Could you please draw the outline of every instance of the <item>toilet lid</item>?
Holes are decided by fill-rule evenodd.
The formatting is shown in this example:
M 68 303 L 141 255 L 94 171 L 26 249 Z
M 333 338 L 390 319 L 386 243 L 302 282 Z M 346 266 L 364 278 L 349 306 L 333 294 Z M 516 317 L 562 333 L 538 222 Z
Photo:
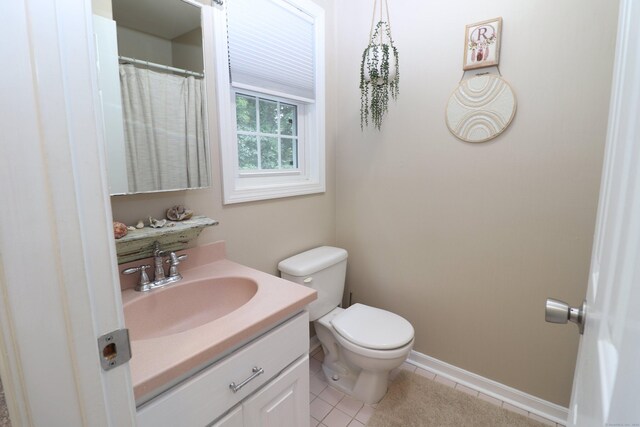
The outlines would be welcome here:
M 331 321 L 332 326 L 340 335 L 354 344 L 370 349 L 385 350 L 399 348 L 410 342 L 414 336 L 414 330 L 412 326 L 407 320 L 396 314 L 380 309 L 371 307 L 361 304 L 354 304 L 335 317 Z

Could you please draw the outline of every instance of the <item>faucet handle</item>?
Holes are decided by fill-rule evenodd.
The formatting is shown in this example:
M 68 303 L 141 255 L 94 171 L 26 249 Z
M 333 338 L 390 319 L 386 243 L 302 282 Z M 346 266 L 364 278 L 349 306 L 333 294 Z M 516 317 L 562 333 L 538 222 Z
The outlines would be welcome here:
M 166 264 L 177 265 L 182 261 L 187 258 L 188 258 L 188 255 L 186 254 L 177 255 L 174 251 L 169 254 L 169 259 L 168 259 L 164 262 L 168 263 Z
M 174 252 L 169 253 L 169 258 L 165 262 L 168 264 L 170 264 L 169 277 L 181 277 L 178 271 L 178 264 L 189 256 L 186 254 L 178 255 Z
M 126 269 L 122 271 L 123 274 L 128 275 L 133 274 L 139 271 L 140 273 L 140 277 L 137 288 L 141 288 L 150 283 L 150 280 L 147 273 L 146 274 L 146 269 L 152 267 L 149 265 L 141 265 L 137 267 L 131 267 Z

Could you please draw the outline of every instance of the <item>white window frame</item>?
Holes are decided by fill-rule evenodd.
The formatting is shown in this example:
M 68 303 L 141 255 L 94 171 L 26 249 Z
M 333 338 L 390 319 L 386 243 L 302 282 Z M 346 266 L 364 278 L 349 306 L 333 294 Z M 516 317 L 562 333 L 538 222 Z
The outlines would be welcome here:
M 326 192 L 325 191 L 325 98 L 324 10 L 310 0 L 270 0 L 279 3 L 286 3 L 314 18 L 315 34 L 315 101 L 311 103 L 295 97 L 289 97 L 281 93 L 270 93 L 252 88 L 233 88 L 229 81 L 228 56 L 226 25 L 226 12 L 223 6 L 214 6 L 214 18 L 217 100 L 223 192 L 223 204 L 229 204 Z M 270 171 L 248 171 L 239 169 L 237 149 L 235 99 L 235 91 L 265 98 L 298 105 L 298 169 L 286 169 Z

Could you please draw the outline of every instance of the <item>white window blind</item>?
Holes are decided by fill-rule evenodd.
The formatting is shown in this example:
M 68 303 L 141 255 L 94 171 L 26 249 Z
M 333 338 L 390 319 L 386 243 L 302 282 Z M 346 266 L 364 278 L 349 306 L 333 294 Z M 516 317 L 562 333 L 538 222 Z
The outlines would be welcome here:
M 228 20 L 228 41 L 231 84 L 237 88 L 254 90 L 269 94 L 288 97 L 312 103 L 315 98 L 315 42 L 314 19 L 284 1 L 278 0 L 227 0 Z

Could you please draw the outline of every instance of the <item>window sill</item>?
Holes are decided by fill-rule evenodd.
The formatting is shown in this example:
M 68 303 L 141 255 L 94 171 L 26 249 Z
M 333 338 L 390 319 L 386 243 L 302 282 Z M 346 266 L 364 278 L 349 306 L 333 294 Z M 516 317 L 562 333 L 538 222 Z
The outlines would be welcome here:
M 305 195 L 321 193 L 325 193 L 325 186 L 324 182 L 302 182 L 294 184 L 290 183 L 279 185 L 258 186 L 239 188 L 226 192 L 224 198 L 224 204 L 231 204 L 271 199 L 281 198 Z

